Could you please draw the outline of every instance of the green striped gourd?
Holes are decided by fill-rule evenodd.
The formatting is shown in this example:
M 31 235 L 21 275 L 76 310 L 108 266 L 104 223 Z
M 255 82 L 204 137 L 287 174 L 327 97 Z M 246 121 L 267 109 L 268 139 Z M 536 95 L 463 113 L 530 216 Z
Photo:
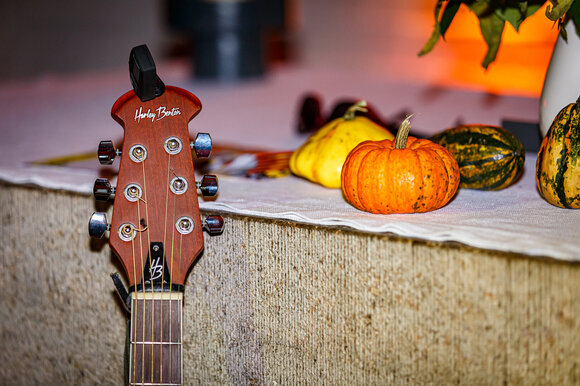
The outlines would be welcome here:
M 525 153 L 522 143 L 512 134 L 501 127 L 477 124 L 463 125 L 448 129 L 434 136 L 431 140 L 446 148 L 453 154 L 457 161 L 460 169 L 460 188 L 487 190 L 498 190 L 508 187 L 520 176 L 523 170 L 525 158 Z
M 539 192 L 546 201 L 553 205 L 564 208 L 580 209 L 580 98 L 576 103 L 572 103 L 562 109 L 555 118 L 541 144 L 536 165 L 536 180 Z

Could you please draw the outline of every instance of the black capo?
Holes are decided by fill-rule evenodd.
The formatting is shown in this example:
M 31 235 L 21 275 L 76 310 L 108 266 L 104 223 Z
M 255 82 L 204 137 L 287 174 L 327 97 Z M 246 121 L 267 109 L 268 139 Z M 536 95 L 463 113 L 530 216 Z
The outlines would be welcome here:
M 129 61 L 129 69 L 131 81 L 134 90 L 138 97 L 144 102 L 155 98 L 163 94 L 165 90 L 165 85 L 157 75 L 155 63 L 149 50 L 146 45 L 135 46 L 131 51 Z

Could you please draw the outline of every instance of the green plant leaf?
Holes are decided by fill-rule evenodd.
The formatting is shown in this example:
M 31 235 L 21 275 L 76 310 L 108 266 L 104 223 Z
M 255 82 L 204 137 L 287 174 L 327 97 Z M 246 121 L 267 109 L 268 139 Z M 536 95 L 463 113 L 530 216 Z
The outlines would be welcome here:
M 544 0 L 539 1 L 536 0 L 532 1 L 518 1 L 520 2 L 509 1 L 502 7 L 498 7 L 495 11 L 496 15 L 507 22 L 511 24 L 516 31 L 518 31 L 521 24 L 524 20 L 535 13 L 539 9 L 540 9 L 544 2 Z
M 551 4 L 546 9 L 546 15 L 551 21 L 556 21 L 564 16 L 571 6 L 574 0 L 549 0 Z
M 570 9 L 569 12 L 573 21 L 575 25 L 575 29 L 577 34 L 580 36 L 580 0 L 575 0 Z
M 568 38 L 566 29 L 563 27 L 565 27 L 564 22 L 563 24 L 561 20 L 558 21 L 559 30 L 559 34 L 566 43 L 567 41 Z
M 423 47 L 417 56 L 422 56 L 428 53 L 433 49 L 437 42 L 440 36 L 440 27 L 439 18 L 440 10 L 443 4 L 443 0 L 438 0 L 435 6 L 434 15 L 435 13 L 435 24 L 434 29 L 431 36 L 427 42 Z
M 513 8 L 506 8 L 502 9 L 500 8 L 495 11 L 495 14 L 501 19 L 510 23 L 517 32 L 520 25 L 524 19 L 522 11 L 519 7 L 517 8 Z
M 524 18 L 526 18 L 532 15 L 533 14 L 543 6 L 546 2 L 546 0 L 529 0 L 525 1 L 517 1 L 519 7 Z M 508 3 L 511 7 L 511 3 L 509 0 Z
M 450 0 L 445 7 L 445 9 L 443 10 L 439 24 L 440 24 L 440 33 L 442 38 L 445 39 L 445 34 L 448 28 L 456 14 L 462 2 L 459 0 Z
M 466 5 L 479 19 L 480 29 L 488 48 L 488 50 L 482 64 L 485 69 L 495 60 L 500 45 L 505 23 L 510 23 L 517 32 L 522 22 L 536 12 L 545 4 L 549 2 L 546 12 L 548 19 L 558 23 L 561 35 L 566 39 L 566 31 L 563 27 L 571 20 L 574 24 L 577 32 L 580 37 L 580 0 L 448 0 L 437 0 L 434 11 L 435 25 L 431 36 L 419 53 L 419 57 L 431 52 L 441 36 L 445 40 L 445 35 L 461 4 Z
M 574 0 L 566 14 L 559 22 L 560 31 L 560 35 L 567 41 L 566 31 L 565 27 L 570 21 L 574 23 L 574 29 L 578 36 L 580 36 L 580 0 Z
M 476 0 L 468 4 L 468 6 L 472 12 L 474 12 L 478 18 L 484 17 L 489 15 L 489 14 L 493 12 L 493 8 L 490 4 L 490 0 Z
M 500 45 L 501 39 L 505 24 L 505 21 L 494 13 L 491 13 L 485 16 L 480 16 L 479 20 L 481 32 L 488 47 L 488 50 L 481 65 L 486 69 L 488 68 L 489 64 L 495 60 Z
M 528 5 L 525 15 L 526 18 L 529 17 L 539 10 L 543 5 L 543 0 L 542 1 L 536 4 Z

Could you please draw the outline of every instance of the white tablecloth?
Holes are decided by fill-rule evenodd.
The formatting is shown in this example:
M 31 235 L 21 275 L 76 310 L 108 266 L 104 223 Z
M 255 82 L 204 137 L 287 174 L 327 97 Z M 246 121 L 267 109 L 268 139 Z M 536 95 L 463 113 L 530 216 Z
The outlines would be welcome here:
M 535 188 L 535 154 L 527 153 L 524 177 L 514 185 L 502 191 L 492 192 L 460 190 L 454 200 L 440 210 L 423 214 L 395 215 L 374 215 L 356 210 L 344 201 L 339 190 L 329 190 L 296 177 L 254 180 L 220 175 L 220 194 L 216 201 L 200 201 L 200 207 L 245 215 L 282 219 L 326 226 L 344 226 L 363 231 L 392 234 L 425 240 L 454 241 L 477 247 L 580 262 L 580 211 L 558 209 L 542 200 Z M 297 68 L 281 68 L 262 80 L 230 85 L 196 83 L 188 79 L 187 70 L 180 65 L 168 65 L 157 68 L 165 83 L 185 88 L 197 95 L 204 105 L 202 113 L 190 123 L 190 132 L 209 131 L 215 142 L 283 150 L 295 149 L 304 139 L 294 132 L 299 98 L 305 91 L 316 91 L 325 98 L 327 107 L 341 97 L 364 98 L 372 102 L 386 117 L 405 109 L 414 113 L 413 126 L 422 134 L 432 134 L 451 126 L 457 122 L 499 124 L 502 119 L 537 121 L 537 99 L 532 98 L 488 95 L 484 93 L 399 82 L 388 77 L 345 74 L 337 71 L 315 71 Z M 10 83 L 0 88 L 1 144 L 0 179 L 19 184 L 29 184 L 90 194 L 94 180 L 103 171 L 97 162 L 69 167 L 29 166 L 30 161 L 86 151 L 94 151 L 100 140 L 122 138 L 122 129 L 109 115 L 113 102 L 130 87 L 127 72 L 120 71 Z

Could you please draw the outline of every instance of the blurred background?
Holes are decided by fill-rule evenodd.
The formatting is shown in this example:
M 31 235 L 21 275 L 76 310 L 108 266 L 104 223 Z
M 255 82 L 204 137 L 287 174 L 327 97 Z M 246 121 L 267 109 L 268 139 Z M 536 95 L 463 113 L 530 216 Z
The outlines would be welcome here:
M 95 4 L 69 0 L 42 2 L 30 0 L 11 1 L 3 0 L 0 5 L 3 21 L 0 25 L 0 79 L 26 79 L 65 74 L 82 74 L 126 67 L 130 47 L 147 43 L 157 63 L 179 59 L 190 64 L 192 77 L 225 81 L 265 76 L 279 66 L 294 65 L 315 68 L 339 68 L 369 74 L 386 75 L 391 78 L 420 83 L 486 91 L 490 93 L 537 97 L 540 93 L 544 76 L 557 35 L 556 27 L 543 16 L 543 9 L 522 24 L 519 34 L 507 25 L 497 60 L 486 72 L 480 65 L 486 50 L 476 19 L 463 6 L 448 31 L 446 42 L 440 42 L 430 54 L 420 59 L 417 54 L 432 32 L 434 0 L 307 0 L 103 0 Z

